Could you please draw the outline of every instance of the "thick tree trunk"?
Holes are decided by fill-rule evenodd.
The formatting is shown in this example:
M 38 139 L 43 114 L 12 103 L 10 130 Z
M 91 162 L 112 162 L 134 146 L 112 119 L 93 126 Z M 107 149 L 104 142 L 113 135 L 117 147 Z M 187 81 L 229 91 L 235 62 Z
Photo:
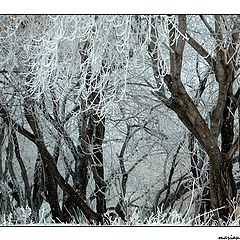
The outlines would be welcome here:
M 49 204 L 51 208 L 51 211 L 54 222 L 59 223 L 64 222 L 63 215 L 61 209 L 59 205 L 57 189 L 57 185 L 55 180 L 52 175 L 51 169 L 45 163 L 48 160 L 45 160 L 43 165 L 44 165 L 44 173 L 45 179 L 46 195 L 47 201 Z M 44 158 L 43 154 L 42 157 L 43 158 Z
M 231 202 L 235 194 L 234 180 L 231 172 L 232 166 L 228 159 L 225 159 L 218 146 L 217 141 L 213 134 L 200 114 L 190 98 L 186 93 L 182 85 L 178 81 L 178 88 L 175 89 L 174 83 L 177 83 L 177 80 L 172 80 L 167 76 L 166 82 L 168 85 L 170 90 L 174 92 L 175 97 L 170 99 L 167 103 L 170 108 L 176 112 L 179 118 L 185 125 L 189 130 L 197 139 L 203 147 L 209 157 L 210 167 L 210 195 L 211 209 L 213 210 L 225 207 L 224 210 L 219 211 L 218 216 L 222 218 L 222 219 L 226 219 L 232 212 Z
M 232 163 L 223 157 L 220 158 L 216 156 L 212 156 L 210 159 L 210 197 L 211 209 L 215 210 L 218 209 L 220 210 L 216 211 L 216 216 L 226 221 L 228 220 L 228 217 L 232 215 L 234 208 L 233 210 L 233 205 L 232 203 L 233 199 L 236 195 L 236 188 L 235 183 L 232 172 Z
M 237 193 L 235 180 L 232 171 L 233 165 L 231 159 L 226 158 L 228 152 L 231 148 L 233 144 L 234 134 L 234 114 L 235 110 L 231 107 L 232 99 L 232 87 L 230 86 L 228 90 L 228 93 L 223 113 L 221 131 L 221 147 L 222 157 L 221 164 L 219 167 L 219 173 L 217 173 L 217 169 L 212 169 L 211 173 L 213 181 L 216 179 L 216 185 L 220 186 L 216 188 L 216 192 L 212 195 L 223 196 L 219 199 L 215 199 L 217 200 L 212 202 L 216 205 L 219 201 L 225 207 L 219 211 L 221 216 L 227 220 L 227 216 L 231 216 L 234 210 L 233 208 L 234 204 L 232 202 Z M 222 181 L 219 181 L 221 175 Z M 218 178 L 218 174 L 222 174 L 219 176 Z M 214 179 L 214 175 L 216 175 L 215 177 Z

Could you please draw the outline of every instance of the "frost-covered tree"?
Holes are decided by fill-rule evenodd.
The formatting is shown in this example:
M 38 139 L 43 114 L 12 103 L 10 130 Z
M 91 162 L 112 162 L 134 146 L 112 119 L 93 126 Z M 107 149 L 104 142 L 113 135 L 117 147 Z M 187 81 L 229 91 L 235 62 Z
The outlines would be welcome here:
M 1 23 L 1 47 L 1 64 L 2 84 L 1 115 L 7 129 L 14 132 L 14 140 L 18 141 L 16 131 L 35 145 L 37 152 L 32 193 L 30 197 L 29 180 L 26 176 L 25 187 L 25 193 L 29 203 L 38 218 L 38 210 L 42 202 L 42 194 L 50 206 L 54 221 L 69 221 L 73 215 L 77 214 L 77 207 L 81 210 L 89 221 L 101 221 L 102 214 L 106 212 L 106 202 L 105 198 L 106 184 L 104 180 L 104 171 L 102 147 L 105 130 L 105 113 L 110 111 L 114 104 L 122 99 L 126 91 L 126 69 L 131 56 L 127 42 L 130 28 L 129 19 L 123 16 L 114 17 L 110 16 L 3 16 Z M 95 182 L 96 213 L 85 203 L 89 174 L 90 168 Z M 65 180 L 57 168 L 59 158 L 63 161 L 67 170 L 67 175 Z M 58 186 L 64 191 L 63 206 L 59 205 Z M 21 174 L 25 177 L 24 164 L 22 164 Z M 11 144 L 13 133 L 10 133 L 8 139 Z M 72 186 L 67 182 L 71 180 Z
M 11 191 L 15 203 L 15 208 L 29 206 L 32 211 L 32 219 L 38 223 L 40 207 L 45 200 L 50 207 L 52 217 L 55 222 L 81 221 L 82 213 L 90 223 L 105 221 L 105 214 L 111 205 L 123 220 L 127 220 L 129 207 L 144 205 L 151 211 L 159 207 L 164 210 L 173 208 L 182 198 L 197 186 L 199 193 L 192 193 L 199 203 L 196 214 L 218 209 L 216 216 L 226 219 L 232 214 L 237 192 L 233 170 L 233 165 L 239 145 L 239 137 L 236 112 L 239 99 L 239 16 L 186 16 L 164 15 L 160 16 L 96 15 L 48 16 L 42 15 L 32 16 L 1 16 L 0 29 L 0 73 L 1 95 L 0 100 L 1 128 L 0 175 L 2 192 Z M 13 211 L 10 197 L 4 194 L 5 202 L 1 202 L 3 214 Z M 32 150 L 26 155 L 26 144 Z M 14 163 L 16 159 L 18 166 L 15 170 Z M 27 164 L 26 157 L 31 158 Z
M 153 93 L 167 106 L 175 112 L 194 137 L 197 139 L 209 157 L 209 182 L 210 200 L 207 209 L 218 209 L 217 214 L 220 218 L 227 219 L 233 212 L 234 205 L 233 202 L 236 197 L 237 191 L 233 173 L 233 157 L 239 147 L 239 134 L 234 134 L 234 118 L 235 120 L 239 96 L 239 42 L 240 20 L 238 16 L 201 16 L 197 17 L 175 16 L 171 16 L 163 19 L 158 17 L 151 17 L 151 40 L 148 47 L 155 69 L 156 82 L 160 75 L 170 93 L 165 95 L 160 89 Z M 196 86 L 194 83 L 190 85 L 186 82 L 188 75 L 192 75 L 191 70 L 184 66 L 189 64 L 190 59 L 188 55 L 193 49 L 204 66 L 201 71 L 208 71 L 207 74 L 196 69 L 196 74 L 192 76 L 192 81 L 199 81 L 199 87 L 195 93 L 195 102 L 193 93 Z M 164 58 L 159 41 L 159 37 L 158 22 L 165 20 L 165 24 L 169 35 L 167 45 L 169 52 L 168 63 Z M 211 107 L 205 119 L 201 108 L 197 103 L 204 92 L 211 86 L 214 88 L 214 98 L 212 98 Z M 192 155 L 192 162 L 196 164 L 196 159 Z M 210 74 L 212 79 L 210 83 L 208 81 Z M 193 154 L 194 156 L 194 146 L 192 146 Z M 194 170 L 196 177 L 196 166 Z M 206 104 L 203 99 L 202 104 Z M 184 71 L 185 67 L 188 71 Z

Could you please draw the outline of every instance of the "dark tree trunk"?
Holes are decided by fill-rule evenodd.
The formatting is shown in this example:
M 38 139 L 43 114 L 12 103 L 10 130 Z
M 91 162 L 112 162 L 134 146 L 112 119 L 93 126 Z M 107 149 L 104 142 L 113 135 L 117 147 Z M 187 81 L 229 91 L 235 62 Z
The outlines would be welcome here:
M 43 202 L 43 198 L 42 194 L 45 192 L 44 175 L 42 160 L 41 160 L 39 156 L 36 160 L 35 164 L 33 180 L 32 191 L 31 198 L 33 206 L 33 216 L 35 221 L 38 222 L 39 220 L 39 210 Z
M 235 183 L 232 172 L 232 163 L 223 157 L 221 159 L 213 157 L 211 160 L 210 175 L 210 190 L 211 208 L 217 210 L 215 209 L 219 209 L 219 210 L 215 212 L 217 217 L 222 219 L 225 221 L 229 220 L 228 219 L 232 214 L 234 210 L 233 200 L 236 195 L 236 188 Z
M 98 214 L 103 215 L 106 211 L 106 198 L 105 200 L 106 185 L 104 181 L 104 174 L 103 151 L 102 147 L 105 131 L 105 118 L 101 119 L 97 110 L 101 105 L 100 100 L 100 91 L 94 89 L 94 82 L 95 81 L 99 81 L 101 76 L 100 75 L 96 76 L 94 81 L 91 79 L 92 74 L 90 69 L 89 73 L 86 78 L 88 88 L 91 92 L 87 101 L 87 102 L 92 108 L 93 113 L 89 117 L 86 132 L 86 137 L 88 145 L 87 148 L 87 153 L 89 153 L 89 161 L 91 164 L 91 168 L 93 172 L 93 176 L 95 183 L 96 208 Z M 90 144 L 94 147 L 92 152 L 89 151 Z
M 53 177 L 51 171 L 48 167 L 48 166 L 44 164 L 44 174 L 45 178 L 46 196 L 47 202 L 48 202 L 51 208 L 51 212 L 54 222 L 59 223 L 64 222 L 63 215 L 59 205 L 57 189 L 57 185 L 54 178 Z M 44 158 L 44 156 L 41 157 Z
M 93 159 L 96 166 L 97 177 L 95 177 L 96 195 L 96 205 L 97 213 L 102 214 L 106 213 L 106 200 L 105 198 L 106 186 L 104 182 L 104 170 L 103 155 L 103 151 L 102 147 L 105 131 L 105 120 L 103 119 L 95 123 L 95 136 L 93 144 L 94 148 L 93 153 Z
M 226 155 L 230 149 L 233 143 L 234 131 L 234 112 L 231 111 L 233 110 L 231 106 L 232 101 L 231 94 L 229 93 L 227 98 L 226 103 L 223 114 L 223 121 L 221 131 L 221 141 L 222 139 L 221 147 L 223 155 L 227 156 Z M 231 88 L 228 90 L 231 91 Z
M 25 191 L 25 203 L 27 199 L 27 202 L 29 207 L 32 208 L 31 193 L 31 191 L 29 183 L 27 171 L 23 161 L 22 156 L 21 158 L 20 148 L 17 137 L 15 130 L 12 131 L 12 135 L 14 146 L 15 154 L 21 170 L 21 175 L 24 183 Z M 26 204 L 23 205 L 26 206 Z
M 227 221 L 227 216 L 232 214 L 234 210 L 233 208 L 234 206 L 233 202 L 231 202 L 236 196 L 237 194 L 236 185 L 233 174 L 232 170 L 233 166 L 231 159 L 226 159 L 226 157 L 233 144 L 234 134 L 234 114 L 235 110 L 232 107 L 232 102 L 233 102 L 232 98 L 233 94 L 232 91 L 232 87 L 230 86 L 228 91 L 228 95 L 226 101 L 226 102 L 223 113 L 223 120 L 221 128 L 221 150 L 223 158 L 220 170 L 222 171 L 223 179 L 223 186 L 225 189 L 224 193 L 225 192 L 223 197 L 225 197 L 225 204 L 223 199 L 222 201 L 226 207 L 226 208 L 222 209 L 222 215 L 225 216 L 225 220 Z

